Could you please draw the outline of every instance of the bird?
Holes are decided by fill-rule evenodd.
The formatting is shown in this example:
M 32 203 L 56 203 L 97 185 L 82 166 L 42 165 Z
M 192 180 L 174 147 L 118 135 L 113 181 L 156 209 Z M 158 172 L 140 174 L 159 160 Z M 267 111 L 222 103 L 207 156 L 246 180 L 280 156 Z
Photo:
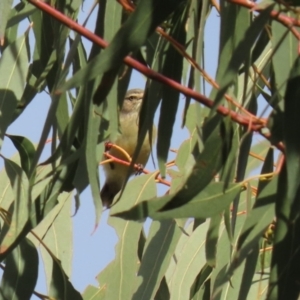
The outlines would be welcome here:
M 114 144 L 122 148 L 132 157 L 134 154 L 137 144 L 139 124 L 139 115 L 144 94 L 144 90 L 135 88 L 127 91 L 119 116 L 120 134 L 115 141 L 110 141 Z M 100 196 L 104 207 L 110 207 L 112 204 L 115 196 L 124 186 L 128 173 L 128 166 L 127 166 L 113 162 L 103 164 L 106 180 L 100 192 Z M 151 150 L 153 142 L 156 136 L 156 131 L 155 126 L 153 126 L 151 143 L 148 134 L 146 135 L 135 163 L 139 164 L 143 166 L 147 163 Z M 109 151 L 110 154 L 120 159 L 127 161 L 125 155 L 117 149 L 112 147 Z M 131 175 L 135 172 L 133 169 L 130 175 Z

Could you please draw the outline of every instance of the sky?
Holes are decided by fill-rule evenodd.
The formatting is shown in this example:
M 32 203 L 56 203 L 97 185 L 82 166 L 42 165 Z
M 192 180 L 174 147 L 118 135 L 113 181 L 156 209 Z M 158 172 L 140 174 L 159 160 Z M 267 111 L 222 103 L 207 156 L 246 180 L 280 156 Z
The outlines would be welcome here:
M 71 216 L 73 221 L 73 240 L 74 244 L 73 265 L 71 280 L 75 288 L 81 292 L 90 284 L 97 285 L 95 278 L 100 271 L 103 270 L 114 257 L 114 247 L 117 241 L 117 237 L 113 228 L 107 225 L 108 210 L 103 212 L 98 229 L 94 233 L 95 218 L 93 201 L 88 187 L 80 196 L 81 201 L 80 208 L 75 216 Z M 21 116 L 8 128 L 7 133 L 14 135 L 20 135 L 29 138 L 34 144 L 38 143 L 48 110 L 50 103 L 50 97 L 44 93 L 40 93 L 32 102 Z M 219 27 L 219 20 L 218 13 L 213 9 L 207 22 L 205 36 L 205 53 L 206 61 L 205 70 L 214 78 L 217 66 Z M 181 143 L 187 138 L 187 131 L 181 129 L 181 117 L 183 109 L 184 98 L 181 94 L 181 100 L 175 125 L 171 148 L 178 148 Z M 128 88 L 144 88 L 145 82 L 145 77 L 134 71 Z M 35 290 L 40 293 L 47 293 L 42 263 L 40 260 L 39 275 L 39 279 Z M 17 152 L 9 139 L 4 139 L 2 154 L 8 158 Z M 94 2 L 91 0 L 85 0 L 79 16 L 79 22 L 81 25 Z M 95 10 L 86 27 L 93 31 L 95 22 L 96 11 Z M 92 44 L 89 41 L 84 40 L 85 46 L 88 52 Z M 155 170 L 151 161 L 145 167 L 150 170 Z M 25 31 L 29 24 L 20 27 L 20 33 Z M 42 155 L 41 161 L 46 159 L 49 152 Z M 104 182 L 103 172 L 100 172 L 101 178 L 100 182 Z M 0 169 L 3 169 L 3 161 L 0 161 Z M 209 95 L 210 88 L 206 88 L 206 94 Z M 34 295 L 31 299 L 37 299 Z

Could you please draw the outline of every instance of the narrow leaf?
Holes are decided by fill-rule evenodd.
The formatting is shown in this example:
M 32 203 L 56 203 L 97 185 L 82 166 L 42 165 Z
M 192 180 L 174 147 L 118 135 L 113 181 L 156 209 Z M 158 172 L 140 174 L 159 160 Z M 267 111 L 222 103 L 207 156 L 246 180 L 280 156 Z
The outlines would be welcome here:
M 29 176 L 29 171 L 31 168 L 31 163 L 33 158 L 35 154 L 35 148 L 31 142 L 31 141 L 26 138 L 22 136 L 11 135 L 7 135 L 11 140 L 19 152 L 21 160 L 21 164 L 23 171 L 27 174 L 25 175 Z
M 205 240 L 206 225 L 198 226 L 189 238 L 185 245 L 179 258 L 177 264 L 172 281 L 170 292 L 171 296 L 170 300 L 181 299 L 189 299 L 190 289 L 194 281 L 204 265 L 206 264 L 205 255 Z
M 169 202 L 172 196 L 166 196 L 151 200 L 145 201 L 133 207 L 127 211 L 116 213 L 117 216 L 127 219 L 136 220 L 142 219 L 149 216 L 154 219 L 183 218 L 195 217 L 196 218 L 208 218 L 222 212 L 232 202 L 235 197 L 241 190 L 241 186 L 238 184 L 230 184 L 227 190 L 224 191 L 224 183 L 217 182 L 211 184 L 204 190 L 198 194 L 189 202 L 178 208 L 169 209 L 167 210 L 163 209 L 165 203 Z M 181 197 L 184 197 L 183 192 Z
M 54 298 L 57 299 L 64 299 L 81 300 L 83 299 L 81 295 L 73 286 L 69 280 L 63 269 L 59 260 L 53 259 L 53 264 L 52 279 L 49 294 L 49 296 Z
M 182 232 L 173 220 L 165 220 L 167 221 L 154 222 L 152 223 L 145 247 L 141 265 L 138 272 L 138 278 L 136 282 L 137 289 L 132 299 L 134 300 L 153 299 L 160 285 L 162 279 L 168 267 L 177 244 Z
M 111 275 L 107 281 L 106 293 L 107 299 L 131 299 L 135 289 L 136 275 L 138 267 L 138 249 L 141 231 L 144 223 L 140 222 L 126 221 L 120 218 L 110 217 L 109 224 L 114 227 L 119 238 L 119 241 L 116 247 L 116 258 L 113 262 L 110 268 L 112 270 Z M 130 206 L 134 203 L 138 202 L 145 196 L 154 197 L 156 194 L 156 189 L 153 174 L 140 176 L 129 182 L 124 191 L 121 199 L 111 208 L 112 212 L 123 207 Z
M 21 37 L 11 44 L 5 48 L 2 55 L 0 59 L 0 105 L 1 109 L 0 122 L 0 149 L 2 146 L 3 139 L 7 128 L 10 124 L 18 102 L 21 98 L 26 82 L 26 78 L 28 67 L 28 59 L 26 45 L 27 33 Z
M 10 213 L 12 213 L 12 217 L 10 223 L 1 232 L 0 238 L 1 242 L 0 249 L 0 253 L 3 254 L 9 250 L 13 245 L 19 237 L 20 234 L 23 230 L 25 225 L 28 220 L 30 214 L 31 204 L 30 196 L 29 191 L 29 184 L 28 179 L 26 175 L 20 167 L 20 166 L 11 160 L 5 158 L 5 168 L 10 181 L 11 186 L 13 190 L 15 200 L 12 204 L 10 208 Z
M 3 44 L 4 36 L 4 32 L 9 18 L 9 14 L 11 7 L 13 3 L 13 0 L 10 0 L 6 1 L 1 1 L 0 4 L 0 44 Z
M 25 238 L 18 245 L 7 257 L 5 261 L 5 267 L 2 279 L 0 286 L 1 294 L 1 299 L 22 300 L 31 299 L 37 280 L 38 274 L 38 255 L 37 250 L 34 246 L 29 240 Z

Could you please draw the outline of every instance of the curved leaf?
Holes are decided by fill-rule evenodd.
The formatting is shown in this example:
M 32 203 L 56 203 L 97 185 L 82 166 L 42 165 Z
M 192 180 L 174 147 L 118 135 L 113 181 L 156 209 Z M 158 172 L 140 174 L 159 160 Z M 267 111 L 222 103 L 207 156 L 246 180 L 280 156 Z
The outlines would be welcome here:
M 15 249 L 7 256 L 3 275 L 0 286 L 1 294 L 1 299 L 22 300 L 31 299 L 31 296 L 34 290 L 37 281 L 38 271 L 38 255 L 37 250 L 34 246 L 27 238 L 21 241 Z

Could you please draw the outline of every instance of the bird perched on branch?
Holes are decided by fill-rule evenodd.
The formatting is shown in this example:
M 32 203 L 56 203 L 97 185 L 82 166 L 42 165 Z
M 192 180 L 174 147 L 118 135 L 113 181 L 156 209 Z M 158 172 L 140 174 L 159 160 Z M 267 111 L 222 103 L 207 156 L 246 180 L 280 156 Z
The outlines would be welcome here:
M 126 93 L 122 108 L 119 115 L 120 127 L 121 133 L 113 143 L 127 152 L 131 158 L 134 154 L 137 144 L 139 120 L 139 114 L 144 93 L 142 89 L 131 89 Z M 128 166 L 114 162 L 103 164 L 106 179 L 105 183 L 101 191 L 100 195 L 104 206 L 109 207 L 112 203 L 115 196 L 122 188 L 128 175 Z M 143 165 L 147 163 L 151 150 L 151 146 L 148 133 L 145 138 L 135 163 Z M 110 154 L 122 160 L 128 161 L 125 154 L 113 147 L 109 151 Z M 155 138 L 155 129 L 153 126 L 152 143 Z M 132 174 L 135 173 L 133 169 Z

